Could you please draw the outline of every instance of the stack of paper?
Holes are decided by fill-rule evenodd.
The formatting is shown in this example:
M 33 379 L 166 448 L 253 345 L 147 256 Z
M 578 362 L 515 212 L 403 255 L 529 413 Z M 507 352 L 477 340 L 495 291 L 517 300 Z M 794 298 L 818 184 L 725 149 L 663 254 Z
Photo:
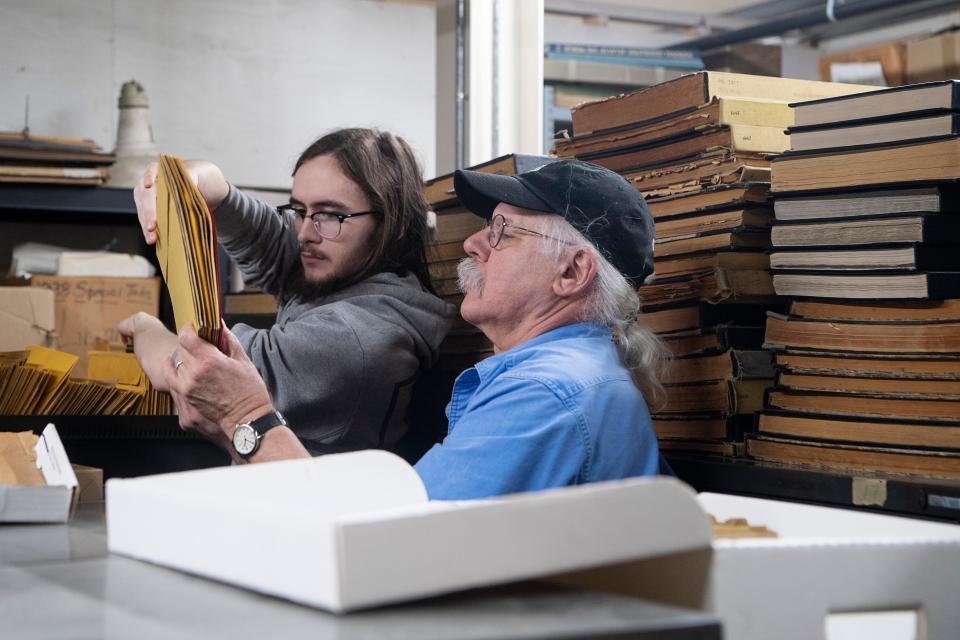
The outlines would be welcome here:
M 79 359 L 75 355 L 42 347 L 31 345 L 24 351 L 0 353 L 0 415 L 155 415 L 172 413 L 172 399 L 166 394 L 161 394 L 152 387 L 133 354 L 118 352 L 91 351 L 89 355 L 89 378 L 71 378 L 70 374 Z
M 158 162 L 157 191 L 157 257 L 171 298 L 177 331 L 190 322 L 201 337 L 219 346 L 221 319 L 218 284 L 217 245 L 214 222 L 203 198 L 182 161 L 174 156 L 160 155 Z
M 115 383 L 117 390 L 130 401 L 109 407 L 102 413 L 106 415 L 167 415 L 173 413 L 172 399 L 168 394 L 160 392 L 154 388 L 133 354 L 119 351 L 91 350 L 88 355 L 88 376 L 97 381 Z

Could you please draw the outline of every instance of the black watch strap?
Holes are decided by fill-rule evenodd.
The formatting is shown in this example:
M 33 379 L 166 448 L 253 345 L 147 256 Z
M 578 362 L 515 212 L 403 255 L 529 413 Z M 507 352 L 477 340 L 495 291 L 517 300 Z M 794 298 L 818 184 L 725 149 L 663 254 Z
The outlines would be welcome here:
M 279 411 L 273 410 L 253 420 L 246 423 L 253 427 L 260 436 L 265 435 L 267 431 L 278 426 L 286 426 L 287 422 L 283 416 Z

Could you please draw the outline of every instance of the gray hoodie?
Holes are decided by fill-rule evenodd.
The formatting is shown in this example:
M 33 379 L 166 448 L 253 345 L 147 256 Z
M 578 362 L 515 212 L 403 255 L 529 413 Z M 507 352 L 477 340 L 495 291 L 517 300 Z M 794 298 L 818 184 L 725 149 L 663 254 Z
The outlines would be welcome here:
M 241 323 L 231 327 L 263 378 L 274 402 L 308 450 L 313 454 L 391 446 L 407 431 L 406 414 L 412 388 L 420 370 L 435 363 L 438 349 L 456 309 L 423 289 L 414 275 L 383 272 L 319 298 L 306 301 L 284 293 L 283 285 L 291 268 L 298 263 L 299 250 L 291 219 L 281 220 L 272 208 L 231 187 L 227 198 L 215 211 L 218 239 L 232 260 L 237 262 L 247 282 L 279 297 L 277 321 L 270 329 L 257 329 Z

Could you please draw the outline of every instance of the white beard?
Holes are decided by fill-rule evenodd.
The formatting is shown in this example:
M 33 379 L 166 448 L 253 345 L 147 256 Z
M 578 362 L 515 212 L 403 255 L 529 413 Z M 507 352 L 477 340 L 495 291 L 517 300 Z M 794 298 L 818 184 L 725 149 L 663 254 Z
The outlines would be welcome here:
M 479 264 L 475 258 L 471 257 L 466 257 L 459 262 L 457 267 L 458 275 L 458 286 L 461 292 L 465 294 L 469 292 L 474 294 L 478 297 L 482 295 L 484 280 Z

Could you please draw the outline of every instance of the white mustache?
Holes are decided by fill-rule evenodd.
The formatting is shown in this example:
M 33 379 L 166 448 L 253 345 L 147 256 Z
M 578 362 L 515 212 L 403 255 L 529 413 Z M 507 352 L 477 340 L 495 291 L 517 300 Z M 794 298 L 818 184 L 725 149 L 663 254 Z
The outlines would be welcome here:
M 458 274 L 458 287 L 461 292 L 465 294 L 471 292 L 478 296 L 482 295 L 484 284 L 484 278 L 479 264 L 475 258 L 471 257 L 465 257 L 458 264 L 457 270 Z

